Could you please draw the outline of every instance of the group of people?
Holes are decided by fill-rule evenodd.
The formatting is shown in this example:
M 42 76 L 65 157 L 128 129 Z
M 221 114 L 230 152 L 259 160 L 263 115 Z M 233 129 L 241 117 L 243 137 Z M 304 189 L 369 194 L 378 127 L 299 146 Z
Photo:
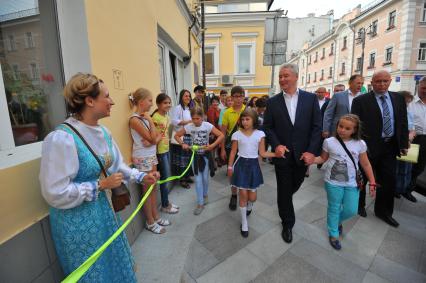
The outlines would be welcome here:
M 128 123 L 133 142 L 132 149 L 132 169 L 126 164 L 109 130 L 99 124 L 99 120 L 110 115 L 111 108 L 114 104 L 103 81 L 91 74 L 77 74 L 65 85 L 64 96 L 72 116 L 47 136 L 43 144 L 40 177 L 42 193 L 49 205 L 52 234 L 58 256 L 65 274 L 69 274 L 109 238 L 121 223 L 119 216 L 115 214 L 108 199 L 108 192 L 125 183 L 132 181 L 140 185 L 144 194 L 151 185 L 172 175 L 181 175 L 188 166 L 192 154 L 191 145 L 197 145 L 192 166 L 178 183 L 182 188 L 190 188 L 190 183 L 195 182 L 196 203 L 193 213 L 199 216 L 208 203 L 209 179 L 218 167 L 226 165 L 230 184 L 229 210 L 236 210 L 238 204 L 241 215 L 241 237 L 249 237 L 248 217 L 252 212 L 257 197 L 256 193 L 263 183 L 260 159 L 267 158 L 273 160 L 276 175 L 278 212 L 282 222 L 282 239 L 288 243 L 292 242 L 292 229 L 295 224 L 293 194 L 298 191 L 307 175 L 309 166 L 316 164 L 325 171 L 324 178 L 328 202 L 327 223 L 330 244 L 334 249 L 341 250 L 342 222 L 357 214 L 365 214 L 365 198 L 366 184 L 371 195 L 376 197 L 374 211 L 377 217 L 396 228 L 399 223 L 392 217 L 394 196 L 403 195 L 409 199 L 417 177 L 424 169 L 426 161 L 426 77 L 420 81 L 418 98 L 410 104 L 408 114 L 406 102 L 403 95 L 388 91 L 392 76 L 387 71 L 377 71 L 372 78 L 372 92 L 360 95 L 363 77 L 355 75 L 349 79 L 349 90 L 339 89 L 330 100 L 324 98 L 325 89 L 318 89 L 317 95 L 297 88 L 298 68 L 293 64 L 285 64 L 280 67 L 279 80 L 281 92 L 271 97 L 261 97 L 245 102 L 246 92 L 241 86 L 234 86 L 229 93 L 222 91 L 219 96 L 208 99 L 202 86 L 195 87 L 193 99 L 190 90 L 181 90 L 177 106 L 172 107 L 172 99 L 165 93 L 158 94 L 155 99 L 156 109 L 151 115 L 154 96 L 149 90 L 140 87 L 129 95 L 130 106 L 133 110 Z M 107 250 L 83 277 L 81 281 L 111 281 L 136 282 L 128 240 L 123 233 Z M 146 229 L 156 234 L 165 233 L 170 221 L 159 214 L 155 189 L 149 196 L 143 208 L 146 218 Z M 421 144 L 419 161 L 411 169 L 396 164 L 396 157 L 407 153 L 411 141 Z M 179 213 L 179 206 L 169 201 L 170 182 L 160 185 L 161 213 L 172 214 Z M 411 170 L 411 178 L 405 178 L 402 190 L 396 191 L 396 169 Z M 101 174 L 103 167 L 107 173 Z

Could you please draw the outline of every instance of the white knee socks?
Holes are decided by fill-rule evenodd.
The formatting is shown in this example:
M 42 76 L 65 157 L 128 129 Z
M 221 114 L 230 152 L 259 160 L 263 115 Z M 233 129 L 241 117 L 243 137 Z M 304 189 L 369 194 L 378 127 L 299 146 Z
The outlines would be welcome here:
M 246 216 L 247 211 L 247 207 L 241 207 L 240 205 L 240 210 L 242 219 L 241 221 L 242 227 L 242 231 L 248 231 L 247 214 Z
M 248 201 L 247 204 L 247 211 L 251 211 L 253 207 L 253 205 L 254 203 L 250 201 Z

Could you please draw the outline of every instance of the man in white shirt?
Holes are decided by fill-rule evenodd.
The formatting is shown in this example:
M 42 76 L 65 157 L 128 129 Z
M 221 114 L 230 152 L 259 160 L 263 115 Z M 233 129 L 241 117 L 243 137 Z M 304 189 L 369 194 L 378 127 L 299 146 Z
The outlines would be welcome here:
M 420 79 L 418 90 L 418 97 L 415 98 L 413 102 L 411 102 L 407 110 L 413 114 L 413 119 L 416 135 L 413 141 L 413 143 L 420 145 L 420 149 L 419 154 L 418 163 L 414 164 L 412 169 L 412 173 L 410 185 L 407 189 L 407 192 L 403 196 L 409 200 L 413 202 L 417 201 L 415 197 L 410 193 L 415 189 L 416 185 L 416 181 L 418 176 L 423 173 L 426 165 L 426 75 Z
M 225 90 L 221 90 L 220 93 L 220 102 L 219 106 L 220 110 L 222 110 L 226 108 L 227 108 L 226 105 L 226 99 L 228 95 L 228 92 Z

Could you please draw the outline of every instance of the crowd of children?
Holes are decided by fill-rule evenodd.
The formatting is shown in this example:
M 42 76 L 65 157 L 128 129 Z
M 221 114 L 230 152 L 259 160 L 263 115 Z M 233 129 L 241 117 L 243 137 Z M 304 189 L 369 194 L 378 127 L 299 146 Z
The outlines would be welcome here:
M 171 109 L 171 98 L 162 92 L 156 99 L 157 108 L 150 117 L 149 112 L 153 104 L 153 95 L 146 89 L 139 88 L 129 96 L 135 112 L 130 116 L 129 124 L 133 141 L 132 159 L 135 167 L 144 172 L 160 171 L 162 181 L 172 175 L 180 175 L 189 164 L 192 144 L 199 146 L 190 171 L 179 181 L 182 188 L 190 188 L 191 176 L 195 178 L 195 189 L 197 202 L 193 214 L 200 215 L 208 201 L 209 178 L 214 175 L 216 168 L 226 164 L 231 190 L 230 209 L 235 210 L 239 204 L 241 216 L 240 230 L 242 237 L 248 237 L 249 231 L 247 218 L 251 213 L 257 197 L 257 190 L 263 185 L 263 178 L 259 160 L 278 158 L 273 152 L 269 152 L 265 134 L 262 130 L 263 118 L 268 97 L 255 97 L 245 102 L 245 90 L 239 86 L 232 87 L 229 97 L 227 91 L 222 91 L 219 97 L 213 97 L 208 102 L 206 96 L 201 95 L 205 90 L 198 86 L 194 90 L 197 94 L 193 101 L 190 91 L 184 89 L 180 92 L 178 105 Z M 315 159 L 316 164 L 325 163 L 325 188 L 328 200 L 327 222 L 330 244 L 336 249 L 342 248 L 338 237 L 342 235 L 342 222 L 357 214 L 359 191 L 356 178 L 360 165 L 368 178 L 370 193 L 374 197 L 376 185 L 373 172 L 367 156 L 367 148 L 365 142 L 360 139 L 360 122 L 356 115 L 345 115 L 339 120 L 335 136 L 324 140 L 322 154 Z M 144 207 L 147 220 L 146 226 L 149 231 L 160 234 L 165 232 L 165 227 L 171 224 L 169 220 L 161 217 L 156 207 L 156 195 L 155 190 L 150 196 Z M 161 204 L 161 212 L 172 214 L 179 212 L 179 207 L 169 201 L 168 196 L 171 184 L 165 183 L 160 186 Z M 148 187 L 142 187 L 144 194 Z M 339 166 L 343 162 L 348 166 Z M 171 140 L 169 128 L 171 126 Z

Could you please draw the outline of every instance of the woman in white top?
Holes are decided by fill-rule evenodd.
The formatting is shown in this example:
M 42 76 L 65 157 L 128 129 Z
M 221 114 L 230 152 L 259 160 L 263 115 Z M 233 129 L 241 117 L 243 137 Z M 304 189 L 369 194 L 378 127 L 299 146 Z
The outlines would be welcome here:
M 171 145 L 172 175 L 179 175 L 185 170 L 189 163 L 191 155 L 191 152 L 182 150 L 182 147 L 178 143 L 174 137 L 176 133 L 182 129 L 186 125 L 192 122 L 190 111 L 190 109 L 194 103 L 191 98 L 191 94 L 189 90 L 183 89 L 179 95 L 179 104 L 171 109 L 171 123 L 173 127 L 173 132 L 171 141 Z M 193 174 L 191 170 L 188 170 L 188 173 L 184 177 L 179 180 L 182 187 L 189 189 L 190 187 L 189 183 L 193 182 L 190 178 Z M 186 144 L 192 144 L 189 135 L 183 137 Z
M 129 125 L 133 141 L 132 160 L 136 168 L 144 172 L 156 172 L 158 162 L 156 154 L 156 147 L 161 139 L 161 135 L 157 130 L 151 117 L 148 112 L 153 104 L 153 96 L 149 90 L 143 88 L 139 88 L 129 96 L 131 104 L 135 109 L 135 111 L 129 119 Z M 165 233 L 166 229 L 161 226 L 166 226 L 170 225 L 169 220 L 160 218 L 157 207 L 156 188 L 154 188 L 143 207 L 146 218 L 147 218 L 146 225 L 147 230 L 157 234 Z M 149 186 L 142 186 L 143 192 L 145 194 L 149 188 Z
M 119 214 L 115 215 L 109 203 L 105 190 L 116 188 L 124 181 L 134 181 L 149 184 L 156 182 L 158 174 L 146 174 L 135 169 L 129 168 L 124 162 L 121 154 L 109 131 L 98 123 L 99 119 L 110 116 L 111 108 L 114 104 L 104 83 L 93 75 L 79 73 L 72 77 L 65 87 L 64 94 L 68 107 L 73 116 L 65 121 L 68 125 L 62 124 L 47 136 L 43 142 L 40 172 L 41 193 L 50 206 L 50 222 L 52 236 L 58 257 L 66 276 L 77 268 L 117 230 L 119 225 Z M 111 282 L 136 282 L 133 266 L 133 262 L 128 242 L 123 232 L 111 245 L 85 275 L 78 282 Z M 99 164 L 94 156 L 73 128 L 84 138 L 108 172 L 109 176 L 104 178 Z

